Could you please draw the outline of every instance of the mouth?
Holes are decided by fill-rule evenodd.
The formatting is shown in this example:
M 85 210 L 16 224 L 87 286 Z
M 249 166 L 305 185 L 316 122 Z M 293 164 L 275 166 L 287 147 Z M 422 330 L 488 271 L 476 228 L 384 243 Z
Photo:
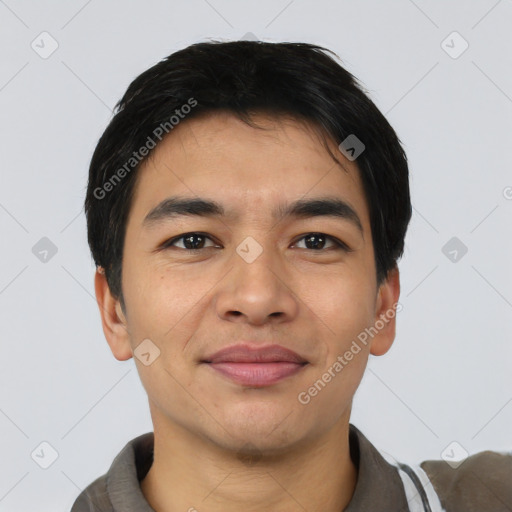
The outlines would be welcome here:
M 272 385 L 284 379 L 297 374 L 307 366 L 309 362 L 294 352 L 278 345 L 273 345 L 262 347 L 252 347 L 246 344 L 238 344 L 221 350 L 201 361 L 223 376 L 240 385 L 254 387 L 263 387 Z

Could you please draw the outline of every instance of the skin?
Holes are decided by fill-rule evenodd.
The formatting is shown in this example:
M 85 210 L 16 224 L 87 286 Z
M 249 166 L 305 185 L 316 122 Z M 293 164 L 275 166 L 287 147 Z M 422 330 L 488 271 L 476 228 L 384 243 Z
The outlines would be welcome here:
M 148 397 L 155 435 L 154 462 L 140 487 L 151 506 L 159 512 L 196 511 L 309 511 L 338 512 L 347 506 L 354 491 L 358 473 L 349 455 L 348 431 L 352 400 L 364 372 L 369 356 L 386 354 L 396 337 L 394 316 L 306 406 L 296 399 L 301 391 L 307 391 L 366 328 L 372 326 L 399 301 L 399 271 L 395 268 L 378 288 L 368 211 L 356 163 L 345 159 L 333 141 L 328 142 L 344 167 L 333 162 L 312 127 L 295 120 L 258 115 L 253 119 L 267 130 L 254 129 L 227 113 L 217 113 L 184 121 L 176 127 L 141 167 L 128 221 L 124 249 L 122 286 L 127 310 L 111 294 L 102 271 L 95 274 L 95 288 L 105 336 L 115 358 L 127 361 L 141 341 L 148 338 L 160 349 L 160 356 L 147 367 L 135 356 L 137 368 Z M 206 355 L 242 340 L 251 340 L 260 345 L 276 343 L 295 351 L 309 362 L 300 372 L 268 387 L 252 388 L 235 383 L 200 362 Z M 349 202 L 362 221 L 363 235 L 346 219 L 326 217 L 274 221 L 269 214 L 277 204 L 329 195 Z M 144 230 L 142 220 L 152 208 L 170 195 L 197 196 L 221 202 L 232 215 L 222 218 L 178 217 Z M 181 238 L 173 248 L 157 250 L 166 241 L 181 234 L 198 231 L 209 235 L 203 250 L 188 253 Z M 308 248 L 303 237 L 313 232 L 325 233 L 346 243 L 353 252 L 345 252 L 327 240 L 323 249 Z M 249 235 L 258 242 L 264 251 L 250 264 L 238 255 L 235 248 Z

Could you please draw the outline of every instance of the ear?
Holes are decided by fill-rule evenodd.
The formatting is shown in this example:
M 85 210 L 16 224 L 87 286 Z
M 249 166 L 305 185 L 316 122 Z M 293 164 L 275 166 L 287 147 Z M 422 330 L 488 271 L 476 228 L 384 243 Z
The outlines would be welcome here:
M 392 270 L 390 270 L 386 279 L 379 287 L 376 305 L 376 313 L 374 321 L 375 328 L 378 332 L 374 336 L 371 343 L 370 354 L 377 356 L 385 354 L 390 348 L 395 338 L 396 330 L 396 315 L 400 308 L 397 304 L 400 296 L 400 286 L 399 271 L 396 265 Z
M 130 359 L 133 355 L 130 342 L 126 319 L 121 307 L 119 300 L 114 298 L 111 293 L 104 271 L 101 267 L 98 267 L 95 274 L 95 291 L 102 321 L 103 332 L 113 354 L 118 360 L 123 361 Z

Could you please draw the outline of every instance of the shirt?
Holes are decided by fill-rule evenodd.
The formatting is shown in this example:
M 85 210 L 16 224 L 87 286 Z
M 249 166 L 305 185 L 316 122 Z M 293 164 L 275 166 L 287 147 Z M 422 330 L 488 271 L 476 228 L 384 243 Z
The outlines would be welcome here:
M 467 458 L 457 467 L 453 467 L 443 460 L 426 460 L 416 467 L 402 464 L 379 452 L 356 426 L 349 424 L 349 441 L 350 455 L 358 474 L 354 493 L 344 512 L 512 512 L 512 454 L 489 451 L 480 452 Z M 154 433 L 150 432 L 130 440 L 116 457 L 107 473 L 94 481 L 79 495 L 72 507 L 71 512 L 156 512 L 149 505 L 140 488 L 140 481 L 145 477 L 153 462 Z

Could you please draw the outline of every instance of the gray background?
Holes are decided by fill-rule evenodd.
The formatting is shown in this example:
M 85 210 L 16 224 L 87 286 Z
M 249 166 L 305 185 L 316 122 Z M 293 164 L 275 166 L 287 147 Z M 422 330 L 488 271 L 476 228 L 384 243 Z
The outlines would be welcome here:
M 103 336 L 93 288 L 93 266 L 88 249 L 82 207 L 89 159 L 116 103 L 134 76 L 175 50 L 207 38 L 242 39 L 249 32 L 266 41 L 303 41 L 321 44 L 337 52 L 346 67 L 364 83 L 401 138 L 410 161 L 414 213 L 401 263 L 403 311 L 398 315 L 398 335 L 388 355 L 372 359 L 355 399 L 352 420 L 378 448 L 402 461 L 416 463 L 427 458 L 441 458 L 446 451 L 462 456 L 486 449 L 510 450 L 512 425 L 512 321 L 511 229 L 512 207 L 511 139 L 512 117 L 512 0 L 450 1 L 244 1 L 224 0 L 162 1 L 0 1 L 0 133 L 1 155 L 0 219 L 2 246 L 0 273 L 0 420 L 1 442 L 0 509 L 11 512 L 68 510 L 80 490 L 105 471 L 127 440 L 152 429 L 146 398 L 133 363 L 115 361 Z M 43 262 L 36 243 L 46 236 L 59 251 Z M 43 469 L 39 465 L 51 462 L 52 449 L 42 443 L 47 441 L 59 455 L 50 467 Z M 50 56 L 44 55 L 56 40 L 58 47 Z

